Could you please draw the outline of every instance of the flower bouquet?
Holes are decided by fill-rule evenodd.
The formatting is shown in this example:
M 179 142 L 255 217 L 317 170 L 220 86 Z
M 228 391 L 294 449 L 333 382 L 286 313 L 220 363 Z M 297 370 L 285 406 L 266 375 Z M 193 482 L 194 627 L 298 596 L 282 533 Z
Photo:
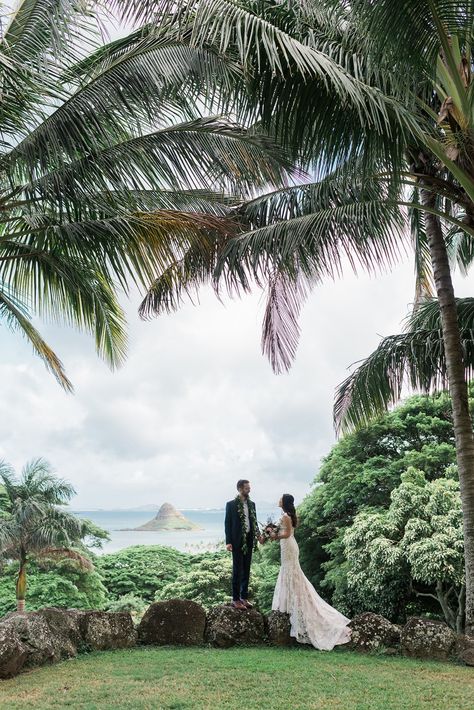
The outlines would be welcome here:
M 276 524 L 270 516 L 263 526 L 260 522 L 261 530 L 261 536 L 264 542 L 272 539 L 271 536 L 273 534 L 278 534 L 280 530 L 280 526 L 277 522 Z

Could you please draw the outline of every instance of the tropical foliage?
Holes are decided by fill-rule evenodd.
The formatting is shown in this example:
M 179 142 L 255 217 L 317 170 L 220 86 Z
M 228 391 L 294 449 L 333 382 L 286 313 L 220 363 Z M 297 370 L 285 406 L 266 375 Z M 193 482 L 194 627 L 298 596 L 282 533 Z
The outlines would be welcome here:
M 318 473 L 313 490 L 304 500 L 299 508 L 300 526 L 296 530 L 303 569 L 323 596 L 352 615 L 362 610 L 373 610 L 373 596 L 356 596 L 348 588 L 348 562 L 344 540 L 356 517 L 366 511 L 377 511 L 382 515 L 390 508 L 392 492 L 400 486 L 403 474 L 411 467 L 423 471 L 427 481 L 436 481 L 452 475 L 455 453 L 451 401 L 445 392 L 432 397 L 415 396 L 375 421 L 342 438 L 325 459 Z M 413 577 L 401 575 L 399 586 L 386 589 L 380 602 L 394 621 L 403 621 L 407 614 L 428 610 L 433 613 L 440 612 L 438 608 L 412 593 Z
M 226 551 L 220 553 L 208 553 L 204 558 L 188 567 L 184 572 L 159 590 L 156 595 L 156 600 L 162 600 L 174 598 L 192 599 L 206 608 L 229 602 L 230 593 L 230 582 L 232 575 L 232 558 Z
M 447 365 L 440 318 L 439 302 L 435 299 L 429 299 L 419 304 L 417 309 L 407 317 L 404 332 L 384 337 L 374 352 L 361 362 L 357 366 L 345 381 L 338 387 L 334 409 L 334 419 L 337 429 L 347 430 L 368 423 L 399 401 L 405 386 L 428 393 L 448 389 Z M 463 359 L 466 379 L 472 380 L 474 372 L 474 298 L 456 299 L 457 311 L 463 351 Z
M 116 601 L 127 595 L 133 595 L 149 603 L 154 601 L 156 594 L 183 574 L 191 565 L 192 556 L 168 547 L 156 545 L 151 546 L 137 545 L 116 552 L 102 555 L 96 559 L 95 566 L 100 575 L 112 601 Z
M 85 567 L 73 559 L 55 559 L 42 557 L 36 560 L 30 561 L 28 565 L 28 609 L 33 611 L 45 607 L 56 607 L 84 609 L 104 609 L 107 604 L 108 593 L 102 582 L 101 578 L 95 569 Z M 4 565 L 0 580 L 0 616 L 16 609 L 17 603 L 15 592 L 15 584 L 18 573 L 18 565 L 14 563 L 8 563 Z
M 239 71 L 234 61 L 222 59 L 216 51 L 177 43 L 175 34 L 145 28 L 104 46 L 104 12 L 93 1 L 47 0 L 19 0 L 12 12 L 5 6 L 1 12 L 0 59 L 1 94 L 0 101 L 0 208 L 0 317 L 5 325 L 22 332 L 65 389 L 72 389 L 61 362 L 31 322 L 34 314 L 58 320 L 94 334 L 97 350 L 114 367 L 123 360 L 126 349 L 125 320 L 117 299 L 117 288 L 127 291 L 133 283 L 145 289 L 166 266 L 179 260 L 189 248 L 204 254 L 203 245 L 224 239 L 234 228 L 227 216 L 227 194 L 240 196 L 252 188 L 281 178 L 282 154 L 254 128 L 244 129 L 219 114 L 219 89 Z M 201 91 L 209 95 L 205 107 L 198 97 Z
M 100 546 L 107 534 L 88 521 L 80 519 L 63 509 L 75 492 L 71 484 L 57 477 L 47 461 L 39 459 L 26 464 L 19 479 L 16 478 L 12 468 L 4 462 L 0 462 L 0 476 L 4 489 L 4 493 L 0 515 L 0 560 L 5 561 L 13 560 L 18 561 L 16 587 L 16 596 L 19 610 L 24 610 L 27 587 L 27 567 L 30 561 L 45 558 L 72 559 L 84 568 L 93 568 L 90 559 L 84 553 L 84 542 L 88 540 L 94 546 Z
M 461 503 L 458 482 L 449 477 L 428 481 L 422 471 L 411 467 L 401 475 L 401 484 L 391 492 L 391 504 L 387 511 L 367 510 L 359 513 L 343 539 L 347 578 L 346 603 L 349 598 L 352 610 L 369 608 L 392 618 L 397 616 L 412 596 L 435 602 L 434 612 L 443 615 L 445 621 L 457 632 L 464 631 L 464 608 L 465 590 Z

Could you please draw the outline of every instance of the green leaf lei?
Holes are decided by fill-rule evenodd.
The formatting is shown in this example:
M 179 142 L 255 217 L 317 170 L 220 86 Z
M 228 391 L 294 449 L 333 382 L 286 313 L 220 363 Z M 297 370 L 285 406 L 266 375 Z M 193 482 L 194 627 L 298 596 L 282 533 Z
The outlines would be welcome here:
M 235 499 L 237 504 L 238 513 L 241 521 L 242 533 L 242 543 L 241 547 L 244 555 L 247 554 L 247 542 L 246 525 L 243 501 L 238 494 Z M 247 499 L 251 532 L 253 531 L 254 538 L 253 541 L 253 549 L 257 549 L 257 537 L 259 529 L 255 513 L 255 509 L 253 505 L 250 505 L 250 498 Z

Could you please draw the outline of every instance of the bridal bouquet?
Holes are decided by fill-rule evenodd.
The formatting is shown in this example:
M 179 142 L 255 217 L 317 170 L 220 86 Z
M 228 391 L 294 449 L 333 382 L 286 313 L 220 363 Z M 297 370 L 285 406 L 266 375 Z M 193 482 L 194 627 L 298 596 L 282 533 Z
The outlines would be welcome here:
M 279 523 L 275 523 L 271 517 L 269 517 L 264 525 L 260 524 L 262 529 L 261 535 L 264 539 L 264 542 L 271 539 L 271 534 L 274 533 L 278 534 L 280 527 Z

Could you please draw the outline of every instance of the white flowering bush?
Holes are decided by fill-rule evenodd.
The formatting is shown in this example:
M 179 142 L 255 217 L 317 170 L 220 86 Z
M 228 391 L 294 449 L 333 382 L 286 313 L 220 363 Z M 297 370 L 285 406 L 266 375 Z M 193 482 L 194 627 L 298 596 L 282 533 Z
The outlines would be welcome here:
M 365 607 L 394 618 L 397 613 L 397 605 L 412 595 L 434 600 L 447 623 L 458 631 L 462 631 L 464 619 L 464 566 L 462 518 L 459 484 L 448 470 L 446 477 L 429 481 L 423 471 L 410 467 L 401 477 L 401 484 L 392 491 L 390 507 L 384 511 L 369 509 L 358 514 L 344 536 L 344 546 L 347 563 L 347 593 Z

